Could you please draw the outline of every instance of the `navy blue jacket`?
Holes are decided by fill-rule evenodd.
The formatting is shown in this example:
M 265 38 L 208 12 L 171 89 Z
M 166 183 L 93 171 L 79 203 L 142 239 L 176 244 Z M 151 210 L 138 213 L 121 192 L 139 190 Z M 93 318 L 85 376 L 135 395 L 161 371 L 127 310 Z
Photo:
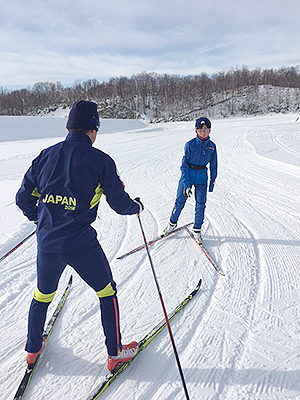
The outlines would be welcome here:
M 37 231 L 38 250 L 50 252 L 70 252 L 91 247 L 96 245 L 96 231 L 89 225 L 95 220 L 101 195 L 104 194 L 110 207 L 119 214 L 126 215 L 134 214 L 140 211 L 140 205 L 130 198 L 126 192 L 117 172 L 115 163 L 111 157 L 103 152 L 93 147 L 90 138 L 82 132 L 71 130 L 64 141 L 43 150 L 34 161 L 24 176 L 21 187 L 16 196 L 16 202 L 27 218 L 33 221 L 38 219 Z
M 207 168 L 204 167 L 209 163 L 210 173 L 210 183 L 211 189 L 215 180 L 217 176 L 217 154 L 216 145 L 208 138 L 207 140 L 203 141 L 196 136 L 196 137 L 189 141 L 185 144 L 184 153 L 181 165 L 181 169 L 182 173 L 180 179 L 183 183 L 184 188 L 192 187 L 190 186 L 195 185 L 203 185 L 207 184 L 208 180 Z M 198 165 L 203 167 L 203 169 L 196 169 Z M 193 170 L 190 166 L 197 166 Z

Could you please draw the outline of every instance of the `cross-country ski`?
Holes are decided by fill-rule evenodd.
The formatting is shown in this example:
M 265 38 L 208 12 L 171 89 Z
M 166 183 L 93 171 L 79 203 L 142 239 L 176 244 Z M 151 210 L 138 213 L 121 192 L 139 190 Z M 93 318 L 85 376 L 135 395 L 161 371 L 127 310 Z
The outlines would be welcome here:
M 71 275 L 67 285 L 63 294 L 57 306 L 45 328 L 43 336 L 47 342 L 51 334 L 58 317 L 59 316 L 64 305 L 71 288 L 73 279 L 73 276 Z M 32 376 L 34 372 L 38 365 L 40 357 L 44 354 L 41 353 L 33 365 L 27 365 L 24 375 L 14 397 L 14 400 L 20 400 L 22 399 L 29 384 Z
M 181 231 L 191 225 L 193 223 L 189 223 L 175 229 L 171 232 L 168 234 L 164 235 L 160 235 L 153 239 L 147 242 L 148 247 L 149 246 L 160 241 L 169 237 L 176 233 Z M 144 244 L 141 245 L 117 257 L 119 260 L 124 258 L 132 254 L 142 250 L 145 249 L 146 245 Z
M 94 400 L 98 398 L 108 387 L 121 373 L 126 368 L 132 363 L 141 351 L 151 343 L 154 338 L 165 328 L 167 324 L 164 318 L 160 323 L 155 326 L 152 330 L 139 341 L 139 347 L 138 354 L 129 362 L 125 363 L 121 366 L 116 371 L 107 373 L 107 374 L 102 381 L 91 393 L 87 400 Z M 188 295 L 168 316 L 170 322 L 198 292 L 201 286 L 202 280 L 200 279 L 193 291 Z M 134 371 L 131 372 L 134 374 Z
M 222 269 L 217 263 L 207 249 L 204 244 L 203 241 L 199 243 L 195 238 L 191 231 L 187 228 L 185 229 L 188 234 L 193 240 L 200 249 L 207 259 L 212 266 L 220 275 L 225 276 L 225 274 Z
M 0 262 L 4 260 L 5 259 L 16 250 L 21 246 L 29 239 L 35 234 L 35 231 L 34 231 L 28 235 L 22 240 L 7 252 L 2 256 L 0 258 Z

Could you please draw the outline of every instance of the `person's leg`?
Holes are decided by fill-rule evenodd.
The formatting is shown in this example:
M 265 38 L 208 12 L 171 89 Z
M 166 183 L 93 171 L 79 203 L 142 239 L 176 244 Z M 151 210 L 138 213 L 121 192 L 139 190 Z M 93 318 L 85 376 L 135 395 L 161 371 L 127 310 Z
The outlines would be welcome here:
M 112 296 L 102 296 L 101 291 L 96 293 L 100 299 L 101 319 L 103 329 L 105 336 L 105 342 L 107 349 L 108 354 L 112 356 L 116 356 L 122 349 L 120 328 L 118 300 L 116 294 Z
M 194 228 L 199 230 L 202 226 L 204 219 L 205 209 L 206 205 L 207 191 L 207 185 L 196 185 L 195 188 L 195 201 L 196 199 L 195 211 Z
M 30 353 L 36 353 L 42 348 L 42 336 L 48 307 L 54 297 L 61 274 L 64 269 L 65 265 L 59 258 L 59 256 L 55 254 L 42 252 L 38 251 L 37 260 L 37 286 L 30 306 L 28 318 L 28 335 L 25 350 Z
M 100 245 L 95 246 L 95 247 L 67 255 L 68 262 L 76 271 L 88 285 L 92 287 L 95 291 L 100 300 L 101 318 L 104 333 L 106 338 L 105 342 L 108 354 L 112 356 L 117 356 L 118 352 L 122 350 L 121 339 L 118 302 L 116 294 L 117 292 L 116 285 L 113 279 L 110 267 L 107 259 Z
M 188 198 L 184 195 L 183 190 L 184 189 L 182 181 L 180 180 L 178 184 L 177 194 L 174 207 L 173 206 L 172 212 L 170 217 L 170 221 L 173 223 L 177 223 L 178 220 L 183 208 L 184 208 L 187 199 Z

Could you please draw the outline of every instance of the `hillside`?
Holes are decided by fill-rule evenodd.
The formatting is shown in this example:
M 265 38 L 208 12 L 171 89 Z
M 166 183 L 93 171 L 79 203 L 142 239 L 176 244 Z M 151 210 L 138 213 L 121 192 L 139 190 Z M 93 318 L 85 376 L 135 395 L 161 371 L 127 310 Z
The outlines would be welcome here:
M 94 79 L 83 82 L 75 82 L 72 87 L 63 87 L 60 82 L 38 82 L 31 88 L 17 90 L 10 92 L 0 87 L 0 115 L 37 115 L 54 112 L 58 109 L 68 109 L 76 101 L 83 99 L 95 101 L 98 105 L 99 114 L 104 118 L 123 119 L 142 119 L 152 122 L 189 121 L 193 120 L 200 114 L 205 114 L 209 117 L 218 119 L 236 116 L 248 116 L 287 113 L 295 113 L 300 111 L 300 76 L 299 67 L 281 68 L 277 70 L 262 70 L 258 68 L 253 70 L 243 67 L 220 72 L 209 76 L 203 72 L 198 75 L 184 76 L 150 73 L 145 72 L 127 77 L 112 78 L 107 82 L 100 82 Z

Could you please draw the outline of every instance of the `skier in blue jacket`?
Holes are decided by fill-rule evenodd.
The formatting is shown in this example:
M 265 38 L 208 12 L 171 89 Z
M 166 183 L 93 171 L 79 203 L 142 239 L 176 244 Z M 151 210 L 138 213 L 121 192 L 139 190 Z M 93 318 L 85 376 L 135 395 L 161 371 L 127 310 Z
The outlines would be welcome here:
M 68 135 L 64 141 L 43 150 L 33 162 L 23 179 L 21 187 L 16 196 L 16 202 L 27 218 L 37 223 L 36 233 L 38 246 L 37 261 L 37 285 L 30 307 L 28 319 L 28 333 L 26 347 L 28 364 L 33 365 L 44 346 L 42 335 L 48 307 L 54 297 L 60 277 L 67 264 L 72 266 L 85 282 L 93 288 L 100 301 L 101 318 L 108 355 L 107 367 L 112 371 L 119 362 L 129 361 L 138 351 L 138 343 L 132 342 L 128 345 L 122 345 L 121 340 L 117 291 L 108 261 L 98 241 L 96 232 L 91 226 L 97 215 L 97 211 L 101 195 L 104 194 L 108 203 L 113 210 L 122 215 L 138 214 L 144 209 L 139 198 L 132 200 L 126 192 L 117 172 L 115 163 L 110 156 L 93 147 L 100 124 L 96 103 L 85 101 L 78 101 L 72 106 L 67 123 Z
M 208 118 L 202 117 L 197 119 L 195 125 L 196 137 L 185 144 L 184 153 L 181 165 L 181 175 L 178 186 L 176 200 L 171 215 L 170 220 L 167 226 L 163 231 L 163 235 L 167 235 L 176 228 L 178 219 L 187 199 L 191 194 L 191 187 L 195 186 L 195 213 L 194 224 L 192 232 L 198 244 L 202 242 L 201 229 L 204 219 L 205 207 L 207 196 L 208 178 L 207 167 L 209 164 L 210 173 L 209 192 L 213 191 L 217 174 L 217 154 L 216 145 L 211 141 L 209 136 L 211 128 L 211 123 Z

